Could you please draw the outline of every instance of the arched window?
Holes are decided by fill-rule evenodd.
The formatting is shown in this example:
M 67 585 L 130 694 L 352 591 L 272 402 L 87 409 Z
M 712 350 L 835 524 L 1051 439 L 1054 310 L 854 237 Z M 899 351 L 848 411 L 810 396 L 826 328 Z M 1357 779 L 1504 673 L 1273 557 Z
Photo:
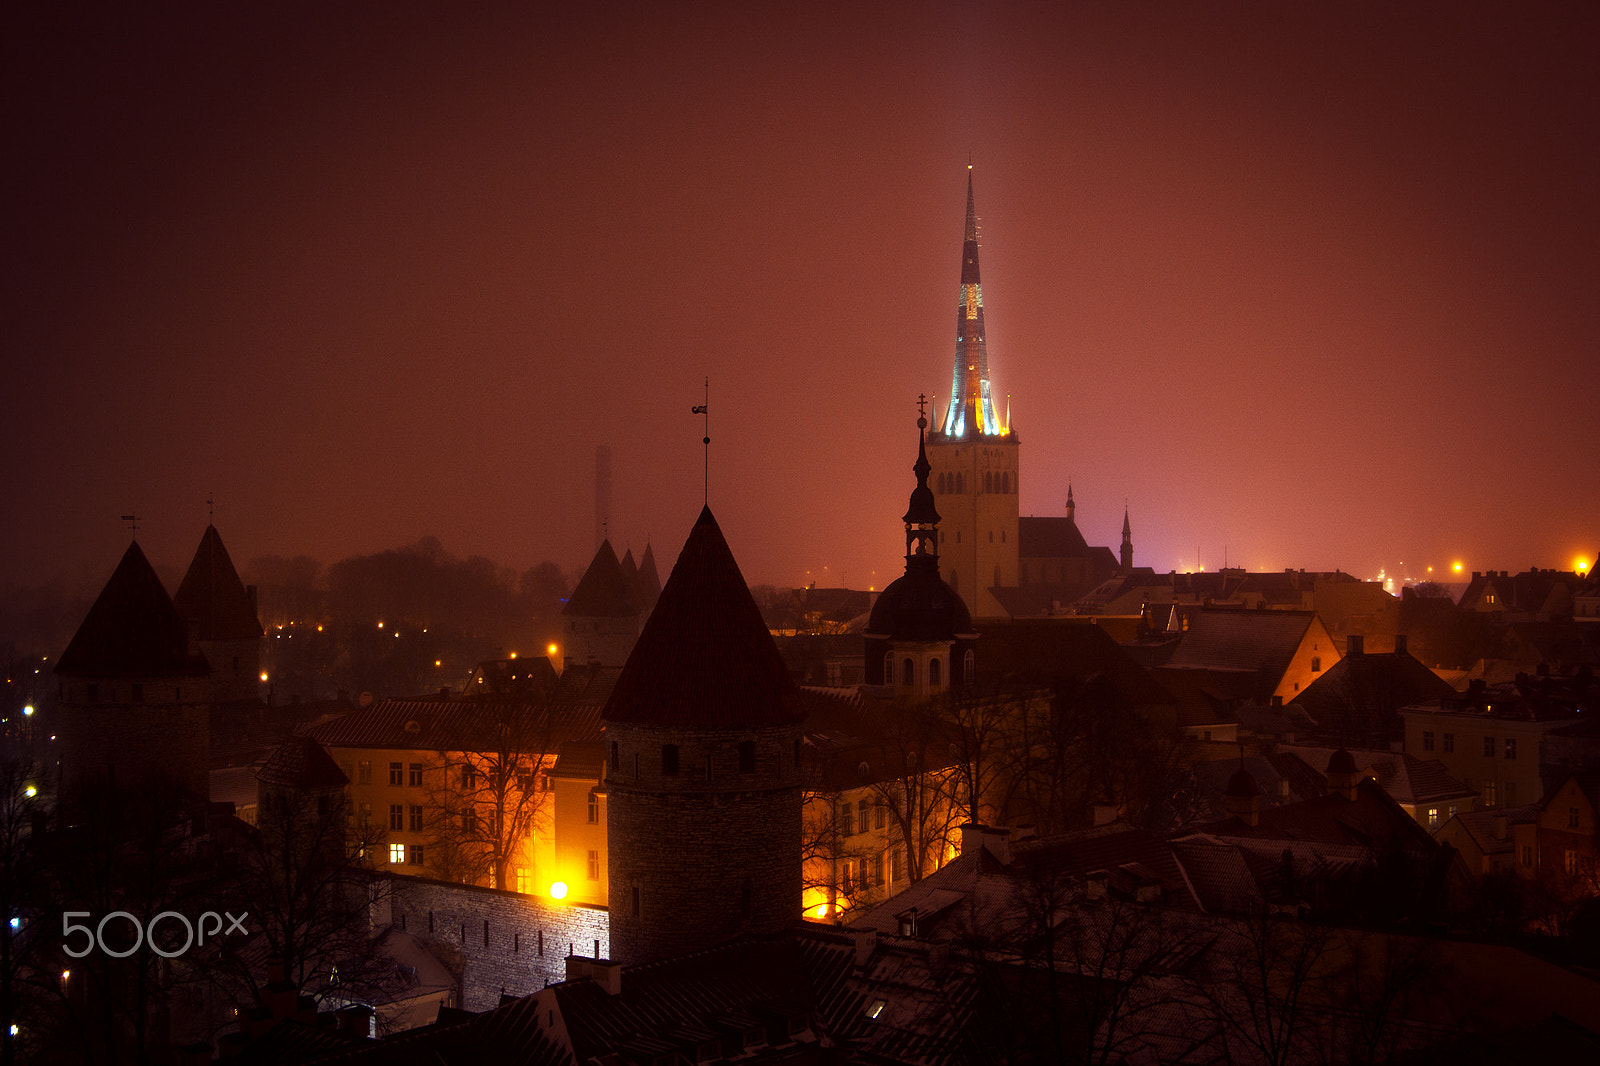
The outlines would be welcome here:
M 975 668 L 975 654 L 973 650 L 969 649 L 964 653 L 963 664 L 963 675 L 962 679 L 963 683 L 970 685 L 973 681 Z
M 964 472 L 958 472 L 956 476 L 956 494 L 965 494 Z
M 928 678 L 930 687 L 938 687 L 942 684 L 941 675 L 941 661 L 935 657 L 929 661 Z
M 915 668 L 914 661 L 910 658 L 904 658 L 902 665 L 902 682 L 904 686 L 909 687 L 915 685 L 915 680 L 914 676 Z
M 1009 472 L 1003 472 L 1001 476 L 1001 492 L 1004 494 L 1009 494 L 1011 490 L 1011 486 Z

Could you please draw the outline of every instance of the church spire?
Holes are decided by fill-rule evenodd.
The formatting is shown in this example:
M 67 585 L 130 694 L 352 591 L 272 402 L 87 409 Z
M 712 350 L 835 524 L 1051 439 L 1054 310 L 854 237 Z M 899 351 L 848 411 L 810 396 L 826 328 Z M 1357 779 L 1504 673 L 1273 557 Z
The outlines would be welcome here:
M 917 424 L 919 432 L 919 455 L 913 467 L 918 483 L 911 493 L 907 511 L 903 517 L 906 534 L 906 559 L 908 574 L 914 566 L 929 566 L 937 575 L 938 541 L 937 525 L 940 517 L 936 509 L 934 496 L 927 482 L 932 468 L 927 458 L 925 444 L 926 417 L 920 413 L 920 400 Z
M 1122 542 L 1120 552 L 1120 565 L 1123 573 L 1132 572 L 1133 548 L 1131 536 L 1131 527 L 1127 505 L 1125 504 L 1124 524 L 1122 530 Z
M 978 232 L 970 164 L 956 332 L 957 336 L 951 401 L 948 405 L 942 431 L 945 436 L 964 439 L 979 436 L 998 436 L 1004 432 L 996 415 L 991 392 L 984 328 L 982 294 L 979 272 Z

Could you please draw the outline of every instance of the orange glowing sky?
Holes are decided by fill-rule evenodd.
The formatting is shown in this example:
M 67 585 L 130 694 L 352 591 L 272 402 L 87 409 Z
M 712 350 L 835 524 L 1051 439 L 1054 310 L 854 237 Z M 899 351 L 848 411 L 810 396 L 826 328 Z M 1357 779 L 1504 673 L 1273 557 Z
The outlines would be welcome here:
M 204 529 L 208 492 L 234 559 L 307 553 L 327 561 L 438 535 L 447 549 L 525 568 L 547 557 L 576 568 L 593 552 L 595 445 L 614 448 L 613 540 L 672 560 L 701 502 L 701 381 L 711 377 L 711 504 L 751 582 L 882 585 L 899 572 L 918 394 L 948 395 L 967 159 L 974 161 L 991 366 L 1023 443 L 1022 513 L 1059 514 L 1070 477 L 1089 541 L 1116 545 L 1126 499 L 1140 565 L 1342 568 L 1350 572 L 1570 565 L 1600 546 L 1591 468 L 1600 438 L 1592 388 L 1600 342 L 1600 88 L 1592 58 L 1598 18 L 1582 6 L 972 3 L 612 6 L 603 14 L 556 14 L 537 5 L 203 4 L 98 22 L 40 13 L 11 30 L 5 383 L 0 406 L 12 493 L 0 538 L 0 583 L 110 573 L 128 537 L 118 515 L 137 511 L 150 557 L 182 567 Z

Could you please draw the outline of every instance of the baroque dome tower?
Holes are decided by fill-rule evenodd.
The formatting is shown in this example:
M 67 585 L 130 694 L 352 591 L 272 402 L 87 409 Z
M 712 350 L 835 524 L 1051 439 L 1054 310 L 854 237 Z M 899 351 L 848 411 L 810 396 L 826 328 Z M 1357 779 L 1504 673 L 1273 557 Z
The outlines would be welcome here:
M 921 700 L 971 683 L 975 659 L 974 644 L 977 638 L 966 603 L 940 576 L 938 514 L 928 479 L 931 468 L 926 451 L 926 418 L 918 416 L 919 450 L 913 469 L 917 478 L 904 518 L 906 539 L 905 574 L 882 591 L 873 607 L 864 637 L 866 683 L 894 687 L 896 699 Z

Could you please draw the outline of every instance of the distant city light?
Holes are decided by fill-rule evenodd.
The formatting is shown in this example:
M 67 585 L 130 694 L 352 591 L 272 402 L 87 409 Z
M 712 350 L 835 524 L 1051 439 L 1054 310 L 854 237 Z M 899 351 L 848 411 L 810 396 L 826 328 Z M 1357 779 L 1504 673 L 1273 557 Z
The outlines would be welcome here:
M 515 651 L 511 651 L 509 654 L 509 658 L 513 660 L 518 657 L 518 653 Z
M 565 883 L 560 881 L 551 883 L 549 893 L 553 899 L 563 899 L 567 896 L 568 887 Z
M 1579 557 L 1575 563 L 1575 572 L 1582 573 L 1588 570 L 1589 566 L 1589 561 L 1583 557 Z
M 23 712 L 25 716 L 31 716 L 36 712 L 32 704 L 24 705 Z
M 269 679 L 269 675 L 267 671 L 262 671 L 259 676 L 262 683 L 266 683 Z
M 37 796 L 38 791 L 36 785 L 30 784 L 26 786 L 24 793 L 27 798 L 33 798 Z
M 1455 562 L 1452 568 L 1455 573 L 1460 573 L 1463 569 L 1463 564 L 1460 562 Z
M 442 666 L 442 660 L 438 660 L 436 659 L 434 664 L 436 668 Z
M 384 628 L 385 623 L 381 620 L 377 622 L 377 628 L 382 629 Z
M 558 651 L 558 646 L 556 643 L 552 643 L 547 646 L 547 655 L 552 656 L 556 655 Z

